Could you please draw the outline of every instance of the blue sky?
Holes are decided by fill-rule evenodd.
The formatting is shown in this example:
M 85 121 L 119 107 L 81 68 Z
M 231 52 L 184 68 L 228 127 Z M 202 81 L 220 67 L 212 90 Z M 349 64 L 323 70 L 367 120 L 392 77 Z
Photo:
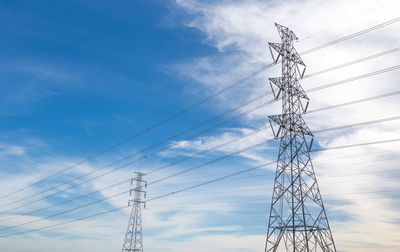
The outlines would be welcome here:
M 22 140 L 24 134 L 47 139 L 61 145 L 59 149 L 86 154 L 92 153 L 100 143 L 107 145 L 127 136 L 126 131 L 133 132 L 188 104 L 190 97 L 183 95 L 184 83 L 165 70 L 166 66 L 200 54 L 204 55 L 213 53 L 214 49 L 201 43 L 203 35 L 197 31 L 174 24 L 175 20 L 169 17 L 168 6 L 142 1 L 113 3 L 109 2 L 73 1 L 41 1 L 37 3 L 20 3 L 9 1 L 2 4 L 3 40 L 3 48 L 4 52 L 1 77 L 4 88 L 2 103 L 2 129 L 18 133 Z
M 0 6 L 1 32 L 0 95 L 0 197 L 65 168 L 179 111 L 271 62 L 266 42 L 280 42 L 273 22 L 279 22 L 292 28 L 300 39 L 296 46 L 300 52 L 397 17 L 399 5 L 396 1 L 353 1 L 337 0 L 330 3 L 320 0 L 292 1 L 202 1 L 190 0 L 168 1 L 40 1 L 1 1 Z M 146 180 L 153 181 L 241 149 L 272 137 L 270 130 L 259 130 L 266 125 L 268 115 L 281 113 L 279 101 L 187 141 L 181 136 L 160 146 L 171 148 L 98 179 L 80 184 L 78 177 L 88 173 L 100 174 L 119 166 L 103 167 L 108 164 L 263 94 L 270 94 L 266 79 L 280 75 L 279 67 L 274 67 L 245 83 L 135 139 L 63 174 L 0 201 L 0 229 L 36 220 L 30 225 L 0 232 L 0 236 L 18 231 L 26 231 L 128 204 L 129 194 L 124 194 L 95 205 L 52 218 L 46 216 L 128 190 L 130 185 L 125 183 L 107 190 L 103 188 L 131 177 L 136 170 L 149 171 L 245 135 L 251 136 L 147 176 Z M 144 211 L 144 242 L 146 251 L 263 251 L 274 170 L 274 165 L 150 203 Z M 400 229 L 396 199 L 399 195 L 397 164 L 392 163 L 399 155 L 397 143 L 313 153 L 314 165 L 339 251 L 349 252 L 368 251 L 398 251 Z M 107 251 L 120 250 L 129 215 L 128 209 L 111 214 L 42 232 L 33 232 L 23 236 L 0 237 L 0 250 L 15 252 L 30 251 Z M 398 46 L 398 23 L 306 56 L 307 74 Z M 277 143 L 270 143 L 151 186 L 147 189 L 149 198 L 276 159 Z M 305 120 L 315 130 L 398 115 L 399 98 L 394 97 L 306 115 Z M 311 108 L 315 109 L 398 90 L 398 70 L 343 86 L 310 93 Z M 315 135 L 315 147 L 326 147 L 400 137 L 399 122 L 385 123 Z M 398 64 L 398 53 L 301 81 L 307 89 Z M 271 99 L 270 95 L 193 132 L 197 132 Z M 32 214 L 26 213 L 92 192 L 92 196 Z M 41 193 L 45 189 L 75 179 L 70 190 L 65 186 Z M 138 155 L 119 164 L 125 164 L 143 155 Z M 34 200 L 50 194 L 43 200 Z

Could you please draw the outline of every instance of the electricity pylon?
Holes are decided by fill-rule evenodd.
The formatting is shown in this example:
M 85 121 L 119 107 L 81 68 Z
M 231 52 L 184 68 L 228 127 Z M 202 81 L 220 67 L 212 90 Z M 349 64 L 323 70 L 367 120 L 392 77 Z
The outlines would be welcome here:
M 268 79 L 276 100 L 282 98 L 282 114 L 269 116 L 271 126 L 278 124 L 279 129 L 272 128 L 275 137 L 280 139 L 280 145 L 271 205 L 265 249 L 266 252 L 284 251 L 289 252 L 315 252 L 319 251 L 328 252 L 336 251 L 335 245 L 326 214 L 324 206 L 311 160 L 310 152 L 314 136 L 301 116 L 307 110 L 309 99 L 299 83 L 298 78 L 303 76 L 306 66 L 294 47 L 293 42 L 298 39 L 292 31 L 282 25 L 276 24 L 282 43 L 269 43 L 271 54 L 275 62 L 282 61 L 282 77 Z M 275 57 L 273 51 L 277 53 Z
M 141 207 L 146 204 L 142 199 L 142 194 L 146 198 L 146 193 L 142 188 L 147 186 L 147 182 L 142 179 L 144 174 L 139 172 L 135 172 L 136 178 L 131 180 L 131 186 L 136 182 L 135 188 L 131 189 L 130 194 L 134 193 L 134 199 L 129 201 L 128 205 L 130 206 L 132 203 L 132 209 L 124 241 L 122 248 L 122 252 L 143 252 L 143 247 L 142 224 L 142 220 Z

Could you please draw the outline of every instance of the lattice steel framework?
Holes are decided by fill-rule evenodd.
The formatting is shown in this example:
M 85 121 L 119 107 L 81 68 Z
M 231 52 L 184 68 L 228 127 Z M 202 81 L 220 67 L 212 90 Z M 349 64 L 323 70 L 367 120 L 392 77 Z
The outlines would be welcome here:
M 131 189 L 130 193 L 131 197 L 134 192 L 134 199 L 129 201 L 128 205 L 132 205 L 132 209 L 127 229 L 125 237 L 122 248 L 122 252 L 143 252 L 143 247 L 142 224 L 142 216 L 141 212 L 142 204 L 144 207 L 146 202 L 142 201 L 142 195 L 146 196 L 146 192 L 142 189 L 148 185 L 143 179 L 144 174 L 139 172 L 135 172 L 136 178 L 131 180 L 131 185 L 136 184 L 135 188 Z
M 273 251 L 300 252 L 312 252 L 321 251 L 328 252 L 337 251 L 335 246 L 311 160 L 310 151 L 314 136 L 301 116 L 307 110 L 309 98 L 299 83 L 298 78 L 304 75 L 306 66 L 292 44 L 298 38 L 290 29 L 275 23 L 281 38 L 281 43 L 269 43 L 271 54 L 275 62 L 282 61 L 282 77 L 268 79 L 276 100 L 282 98 L 282 114 L 269 116 L 271 126 L 278 125 L 279 129 L 272 127 L 275 137 L 280 139 L 280 145 L 271 205 L 265 250 L 267 252 Z

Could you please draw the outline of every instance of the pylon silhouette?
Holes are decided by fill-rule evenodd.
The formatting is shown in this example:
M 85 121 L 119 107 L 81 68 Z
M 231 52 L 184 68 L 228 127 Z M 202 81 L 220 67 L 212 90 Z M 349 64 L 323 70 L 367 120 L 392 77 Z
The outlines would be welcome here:
M 310 153 L 314 136 L 301 116 L 307 110 L 309 99 L 299 83 L 298 78 L 303 76 L 306 66 L 292 44 L 298 38 L 291 30 L 279 24 L 275 24 L 281 38 L 281 43 L 269 43 L 270 51 L 275 62 L 282 61 L 282 77 L 269 79 L 275 99 L 282 98 L 282 114 L 269 116 L 270 121 L 275 137 L 280 139 L 280 145 L 271 204 L 265 251 L 270 252 L 282 251 L 289 252 L 315 252 L 319 251 L 328 252 L 336 251 L 335 245 L 311 160 Z M 280 129 L 274 130 L 273 124 L 277 124 Z M 273 51 L 277 53 L 276 57 Z
M 128 205 L 132 204 L 132 208 L 130 217 L 125 237 L 122 248 L 122 252 L 143 252 L 143 246 L 142 223 L 142 215 L 141 211 L 142 205 L 145 206 L 145 202 L 141 200 L 143 193 L 146 198 L 146 193 L 142 188 L 147 186 L 147 182 L 142 179 L 144 174 L 139 172 L 135 172 L 136 178 L 131 180 L 131 186 L 136 182 L 135 188 L 131 189 L 130 194 L 134 193 L 134 199 L 129 201 Z

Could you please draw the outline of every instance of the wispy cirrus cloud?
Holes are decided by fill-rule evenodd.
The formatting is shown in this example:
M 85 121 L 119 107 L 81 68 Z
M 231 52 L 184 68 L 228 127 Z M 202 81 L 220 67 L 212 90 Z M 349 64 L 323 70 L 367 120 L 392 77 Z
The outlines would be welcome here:
M 201 31 L 208 37 L 205 43 L 216 47 L 220 53 L 186 62 L 175 66 L 178 72 L 185 78 L 191 78 L 194 82 L 191 88 L 201 90 L 205 88 L 213 92 L 270 62 L 266 41 L 280 41 L 272 24 L 276 22 L 288 26 L 296 32 L 300 39 L 296 46 L 299 52 L 397 17 L 395 10 L 398 4 L 391 0 L 381 3 L 352 1 L 354 2 L 337 1 L 329 3 L 321 1 L 293 1 L 279 2 L 251 1 L 226 1 L 217 3 L 181 0 L 176 4 L 193 17 L 184 24 Z M 386 251 L 395 251 L 400 245 L 394 234 L 400 234 L 400 227 L 393 221 L 398 210 L 393 202 L 399 188 L 395 181 L 379 172 L 390 169 L 389 173 L 396 177 L 398 171 L 389 168 L 393 163 L 384 151 L 395 148 L 396 143 L 337 150 L 314 153 L 316 172 L 320 179 L 322 193 L 325 197 L 338 246 L 343 251 L 373 251 L 380 246 Z M 394 32 L 398 27 L 397 23 L 374 32 L 316 52 L 304 57 L 309 74 L 326 68 L 393 48 L 397 46 Z M 307 115 L 305 117 L 311 128 L 315 130 L 397 115 L 398 100 L 396 96 L 387 99 L 383 99 Z M 316 92 L 309 93 L 312 109 L 319 108 L 389 92 L 396 91 L 398 72 L 381 75 Z M 397 121 L 325 133 L 316 135 L 317 145 L 328 148 L 347 144 L 397 138 L 400 136 L 398 129 L 399 125 Z M 321 75 L 302 81 L 305 90 L 398 64 L 397 53 Z M 280 76 L 278 67 L 242 86 L 226 93 L 220 99 L 220 110 L 227 108 L 254 97 L 267 89 L 266 77 Z M 189 141 L 180 142 L 177 149 L 188 150 L 201 150 L 207 146 L 207 141 L 218 143 L 226 140 L 229 134 L 219 133 Z M 281 108 L 276 105 L 260 111 L 242 120 L 240 125 L 248 125 L 265 121 L 267 114 L 278 114 Z M 245 139 L 236 145 L 228 146 L 221 151 L 227 153 L 233 148 L 252 143 L 254 139 Z M 381 228 L 382 240 L 369 243 L 376 234 L 373 230 L 378 224 Z M 265 149 L 255 154 L 263 157 L 274 158 Z M 373 209 L 383 209 L 374 215 L 369 214 Z M 254 138 L 265 139 L 266 135 L 259 135 Z M 257 160 L 254 155 L 246 158 Z M 341 160 L 342 156 L 351 156 Z M 386 191 L 393 192 L 387 196 Z M 390 235 L 385 236 L 386 229 Z M 336 20 L 339 15 L 342 21 Z M 260 233 L 260 244 L 263 237 Z M 250 238 L 247 243 L 250 249 Z
M 247 1 L 180 1 L 174 6 L 189 16 L 182 25 L 201 31 L 207 39 L 203 42 L 217 49 L 217 54 L 187 60 L 168 68 L 182 78 L 191 80 L 192 84 L 186 89 L 193 93 L 212 93 L 271 62 L 267 46 L 267 41 L 280 41 L 272 23 L 277 22 L 292 28 L 301 39 L 296 45 L 300 52 L 313 47 L 387 20 L 397 15 L 398 3 L 394 1 L 377 2 L 371 1 L 287 1 L 283 2 Z M 143 212 L 146 251 L 261 251 L 264 245 L 269 201 L 271 197 L 274 165 L 270 167 L 195 189 L 191 192 L 172 195 L 150 203 Z M 314 164 L 337 244 L 341 251 L 397 251 L 400 246 L 397 238 L 400 231 L 397 214 L 400 206 L 395 201 L 398 188 L 396 166 L 391 158 L 398 156 L 396 143 L 312 153 Z M 80 191 L 99 190 L 94 199 L 106 197 L 130 188 L 129 183 L 104 191 L 105 186 L 133 177 L 132 170 L 150 171 L 178 158 L 209 149 L 254 131 L 266 123 L 267 115 L 280 113 L 280 104 L 276 104 L 251 114 L 217 132 L 186 141 L 178 141 L 174 148 L 157 156 L 151 163 L 139 163 L 78 187 L 60 196 L 67 199 L 79 195 Z M 114 215 L 81 222 L 57 230 L 58 238 L 42 233 L 29 236 L 30 241 L 36 241 L 31 249 L 41 250 L 43 243 L 50 248 L 79 251 L 89 247 L 98 251 L 109 251 L 121 245 L 129 213 L 128 208 Z M 396 24 L 371 34 L 304 56 L 309 73 L 397 46 L 396 28 L 400 27 Z M 149 198 L 237 171 L 258 163 L 276 159 L 276 143 L 242 154 L 230 159 L 191 171 L 147 188 Z M 312 130 L 397 115 L 399 106 L 397 97 L 306 115 L 304 115 Z M 313 109 L 396 90 L 398 73 L 394 72 L 309 94 Z M 398 124 L 392 122 L 343 131 L 336 131 L 316 135 L 316 146 L 328 147 L 399 137 Z M 54 157 L 46 159 L 47 165 L 34 165 L 27 161 L 26 171 L 34 169 L 34 173 L 4 176 L 0 185 L 4 193 L 16 190 L 78 160 L 70 157 Z M 280 76 L 278 66 L 249 82 L 219 97 L 218 104 L 213 110 L 222 111 L 264 93 L 268 94 L 267 77 Z M 305 89 L 321 85 L 399 63 L 397 53 L 302 81 Z M 220 148 L 211 155 L 202 155 L 201 158 L 177 164 L 148 177 L 149 182 L 189 168 L 218 156 L 233 152 L 271 137 L 271 132 L 266 130 L 253 136 Z M 84 165 L 66 174 L 65 180 L 99 169 L 117 156 L 110 155 L 98 161 Z M 107 207 L 126 206 L 129 195 L 106 200 L 101 206 L 83 210 L 78 214 L 85 215 Z M 4 155 L 17 157 L 22 156 L 34 159 L 25 145 L 7 145 Z M 33 196 L 51 183 L 25 190 L 18 198 Z M 22 208 L 22 212 L 50 205 L 52 201 L 44 201 L 39 204 Z M 39 217 L 20 214 L 22 218 L 6 224 L 13 225 Z M 50 224 L 69 219 L 65 217 L 55 220 L 43 218 L 42 224 Z M 46 72 L 37 71 L 49 78 L 64 76 Z M 23 242 L 24 238 L 19 236 L 9 241 L 13 243 Z M 80 237 L 74 243 L 70 237 Z M 111 171 L 111 166 L 103 171 Z

